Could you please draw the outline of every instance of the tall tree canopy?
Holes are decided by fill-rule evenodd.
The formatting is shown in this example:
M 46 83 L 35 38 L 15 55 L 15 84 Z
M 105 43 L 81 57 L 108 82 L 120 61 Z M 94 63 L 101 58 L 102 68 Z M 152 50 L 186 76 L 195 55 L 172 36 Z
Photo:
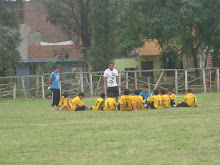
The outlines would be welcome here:
M 19 31 L 19 27 L 14 10 L 15 7 L 20 7 L 24 1 L 20 0 L 15 1 L 5 0 L 0 0 L 0 28 L 0 72 L 1 72 L 5 71 L 6 72 L 1 74 L 5 75 L 6 74 L 11 76 L 15 74 L 16 67 L 21 58 L 20 55 L 19 51 L 17 49 L 20 44 L 21 40 Z
M 202 49 L 213 48 L 219 51 L 219 39 L 220 15 L 219 11 L 220 5 L 219 1 L 213 0 L 194 0 L 196 1 L 187 0 L 126 0 L 118 2 L 113 0 L 117 5 L 121 5 L 122 10 L 121 19 L 121 29 L 118 38 L 120 46 L 123 50 L 128 52 L 137 47 L 142 46 L 145 39 L 157 39 L 159 44 L 162 48 L 166 45 L 170 43 L 171 40 L 174 41 L 181 46 L 182 52 L 184 55 L 189 56 L 193 58 L 195 68 L 199 68 L 198 61 L 198 55 Z M 197 76 L 199 76 L 199 72 L 197 72 Z

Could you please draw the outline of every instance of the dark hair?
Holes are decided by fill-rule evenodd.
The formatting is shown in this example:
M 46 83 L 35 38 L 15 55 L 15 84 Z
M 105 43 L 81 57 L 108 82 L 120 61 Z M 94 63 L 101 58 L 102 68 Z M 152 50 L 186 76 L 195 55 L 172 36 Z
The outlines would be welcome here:
M 140 95 L 140 90 L 135 90 L 135 95 Z
M 148 84 L 144 85 L 143 89 L 144 88 L 149 88 Z
M 159 93 L 166 94 L 166 90 L 164 89 L 163 89 L 159 91 L 161 92 Z
M 114 62 L 110 62 L 109 65 L 112 64 L 114 65 Z
M 125 95 L 129 95 L 130 92 L 129 89 L 125 89 L 124 92 Z
M 152 92 L 154 92 L 154 95 L 158 95 L 159 94 L 159 90 L 156 89 Z
M 102 98 L 104 98 L 105 97 L 105 93 L 101 93 L 100 96 Z
M 187 89 L 186 92 L 191 93 L 192 93 L 192 90 L 191 89 Z
M 61 68 L 59 66 L 55 66 L 54 69 L 55 71 L 57 68 Z
M 80 92 L 78 96 L 83 97 L 86 95 L 82 92 Z
M 109 93 L 108 96 L 109 97 L 113 98 L 114 96 L 114 94 L 113 93 Z
M 167 90 L 173 92 L 173 89 L 170 88 Z
M 69 93 L 67 92 L 65 92 L 63 96 L 65 97 L 63 98 L 65 98 L 69 97 Z

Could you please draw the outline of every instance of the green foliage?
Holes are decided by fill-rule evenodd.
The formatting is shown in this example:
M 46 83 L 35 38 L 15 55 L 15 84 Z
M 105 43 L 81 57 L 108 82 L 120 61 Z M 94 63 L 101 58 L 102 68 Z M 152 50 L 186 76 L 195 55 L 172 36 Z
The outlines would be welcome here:
M 35 71 L 36 75 L 41 75 L 47 73 L 51 73 L 54 69 L 54 68 L 56 65 L 56 61 L 52 61 L 50 58 L 47 64 L 44 64 L 37 66 Z M 58 66 L 60 66 L 59 64 Z
M 169 44 L 165 46 L 164 46 L 160 54 L 159 55 L 159 59 L 161 63 L 161 68 L 166 69 L 179 69 L 181 66 L 181 61 L 182 61 L 179 48 L 174 44 Z
M 110 60 L 112 60 L 117 55 L 117 51 L 116 46 L 114 42 L 114 29 L 111 10 L 109 2 L 109 0 L 94 0 L 92 5 L 92 9 L 90 17 L 91 26 L 92 34 L 92 44 L 88 52 L 88 61 L 92 71 L 98 71 L 106 69 Z
M 59 61 L 63 61 L 68 60 L 69 56 L 70 58 L 70 53 L 73 51 L 70 49 L 61 48 L 59 49 L 53 49 L 53 56 L 56 57 L 58 56 L 59 60 Z

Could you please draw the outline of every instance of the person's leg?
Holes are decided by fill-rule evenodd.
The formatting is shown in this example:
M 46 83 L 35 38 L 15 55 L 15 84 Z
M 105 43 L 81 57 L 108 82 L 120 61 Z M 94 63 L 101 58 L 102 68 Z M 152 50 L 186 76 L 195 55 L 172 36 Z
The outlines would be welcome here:
M 183 103 L 178 104 L 178 107 L 189 107 L 187 103 L 181 102 Z
M 177 106 L 176 105 L 174 100 L 171 100 L 171 107 Z
M 56 108 L 58 111 L 57 107 L 58 108 L 60 97 L 60 89 L 54 89 L 54 96 L 53 101 L 54 99 L 53 103 L 56 107 Z
M 85 111 L 86 109 L 86 107 L 84 106 L 78 106 L 75 111 Z
M 115 98 L 116 102 L 118 102 L 119 92 L 119 90 L 117 86 L 115 87 L 113 87 L 112 90 L 113 93 Z
M 117 109 L 118 107 L 119 112 L 120 110 L 120 103 L 119 103 Z
M 156 109 L 154 105 L 154 103 L 153 101 L 150 105 L 151 109 Z
M 51 89 L 51 110 L 54 110 L 54 107 L 53 109 L 54 105 L 54 89 Z

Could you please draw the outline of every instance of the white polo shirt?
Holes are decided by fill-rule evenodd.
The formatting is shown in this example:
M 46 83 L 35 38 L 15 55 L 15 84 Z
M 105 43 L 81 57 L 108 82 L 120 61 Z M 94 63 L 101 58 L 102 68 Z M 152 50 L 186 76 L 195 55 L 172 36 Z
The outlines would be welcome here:
M 107 77 L 107 83 L 108 87 L 114 87 L 118 86 L 116 81 L 116 77 L 119 76 L 118 73 L 117 69 L 113 69 L 112 72 L 110 69 L 106 69 L 104 73 L 104 77 Z

